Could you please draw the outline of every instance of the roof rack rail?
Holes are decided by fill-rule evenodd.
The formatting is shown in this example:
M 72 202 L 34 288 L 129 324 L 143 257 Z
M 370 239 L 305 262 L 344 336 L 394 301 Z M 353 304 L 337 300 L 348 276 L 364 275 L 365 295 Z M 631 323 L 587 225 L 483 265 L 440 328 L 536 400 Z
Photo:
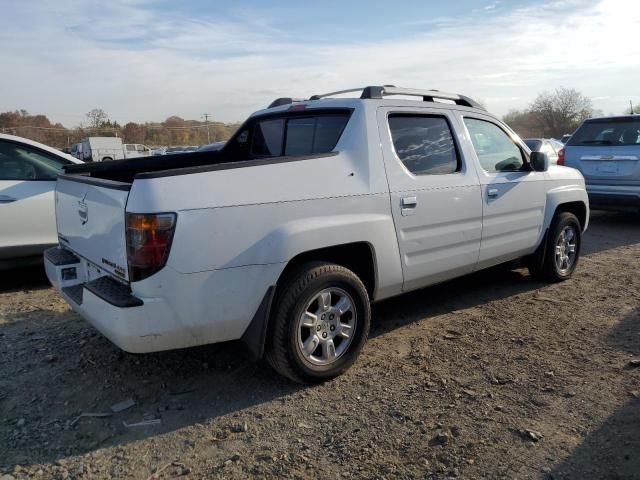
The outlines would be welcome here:
M 481 104 L 466 96 L 454 93 L 442 92 L 438 90 L 426 90 L 410 88 L 397 87 L 393 85 L 385 85 L 381 86 L 371 86 L 349 89 L 323 94 L 317 94 L 310 97 L 309 100 L 316 100 L 341 94 L 362 91 L 360 99 L 381 99 L 385 96 L 396 95 L 416 96 L 422 97 L 423 101 L 428 101 L 432 102 L 438 99 L 450 100 L 459 105 L 485 110 Z

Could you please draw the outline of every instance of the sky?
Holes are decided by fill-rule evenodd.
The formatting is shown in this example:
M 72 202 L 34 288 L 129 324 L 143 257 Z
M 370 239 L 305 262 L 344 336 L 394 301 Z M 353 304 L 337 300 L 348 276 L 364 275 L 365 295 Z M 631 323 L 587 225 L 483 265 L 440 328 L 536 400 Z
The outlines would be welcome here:
M 279 97 L 308 97 L 313 94 L 369 85 L 389 84 L 462 93 L 483 102 L 492 113 L 501 116 L 513 109 L 523 109 L 542 91 L 551 91 L 561 86 L 574 88 L 593 99 L 594 107 L 606 113 L 622 113 L 631 100 L 640 106 L 640 57 L 636 38 L 640 30 L 640 0 L 454 0 L 446 1 L 412 0 L 391 2 L 373 0 L 279 1 L 245 0 L 241 2 L 198 0 L 191 1 L 141 0 L 0 0 L 0 111 L 21 109 L 42 114 L 71 128 L 86 120 L 85 113 L 94 108 L 103 108 L 116 122 L 162 121 L 172 114 L 193 120 L 208 112 L 215 121 L 237 122 Z

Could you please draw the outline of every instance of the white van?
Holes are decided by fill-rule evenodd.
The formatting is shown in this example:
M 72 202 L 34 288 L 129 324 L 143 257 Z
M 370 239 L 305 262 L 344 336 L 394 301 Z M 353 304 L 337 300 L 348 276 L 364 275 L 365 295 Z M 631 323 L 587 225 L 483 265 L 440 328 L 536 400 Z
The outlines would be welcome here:
M 82 159 L 86 162 L 98 162 L 125 159 L 123 147 L 122 139 L 118 137 L 89 137 L 82 139 Z

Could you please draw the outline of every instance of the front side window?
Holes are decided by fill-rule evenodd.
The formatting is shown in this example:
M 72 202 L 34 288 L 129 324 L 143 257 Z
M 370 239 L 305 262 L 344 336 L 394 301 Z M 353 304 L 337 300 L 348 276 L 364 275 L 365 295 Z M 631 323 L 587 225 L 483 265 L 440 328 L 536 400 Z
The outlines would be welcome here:
M 444 116 L 415 115 L 409 114 L 391 114 L 388 119 L 394 149 L 398 157 L 409 171 L 415 175 L 440 174 L 449 174 L 460 171 L 460 162 L 448 122 Z
M 522 152 L 506 132 L 496 125 L 488 121 L 465 117 L 464 121 L 470 136 L 472 143 L 482 167 L 486 172 L 518 171 L 522 170 L 524 166 L 524 160 Z
M 251 148 L 251 155 L 261 157 L 298 156 L 328 153 L 334 149 L 350 116 L 349 112 L 333 114 L 299 115 L 287 117 L 270 118 L 257 121 L 254 127 Z
M 0 142 L 0 180 L 55 180 L 58 174 L 62 173 L 62 167 L 68 162 L 43 153 L 36 149 L 21 144 L 10 142 Z

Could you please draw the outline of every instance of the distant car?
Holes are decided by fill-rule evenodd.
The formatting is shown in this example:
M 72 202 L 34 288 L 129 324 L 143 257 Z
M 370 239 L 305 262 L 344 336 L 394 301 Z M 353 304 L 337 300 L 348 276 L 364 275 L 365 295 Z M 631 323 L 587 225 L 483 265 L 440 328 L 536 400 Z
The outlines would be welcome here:
M 557 164 L 558 158 L 558 151 L 564 146 L 558 141 L 553 139 L 535 138 L 531 138 L 529 139 L 524 139 L 525 144 L 528 146 L 531 151 L 538 151 L 547 154 L 550 164 Z
M 185 147 L 183 146 L 178 146 L 174 147 L 168 147 L 165 151 L 165 155 L 170 155 L 175 154 L 184 153 L 185 149 Z
M 199 146 L 187 146 L 186 148 L 185 146 L 183 152 L 193 152 L 198 150 L 199 148 Z
M 587 119 L 572 136 L 560 156 L 559 163 L 578 169 L 585 176 L 586 187 L 591 205 L 596 209 L 631 209 L 640 210 L 640 115 L 621 116 Z
M 166 153 L 167 147 L 160 147 L 156 148 L 151 151 L 151 155 L 154 156 L 165 155 Z
M 216 142 L 206 145 L 202 146 L 197 150 L 201 152 L 204 151 L 217 151 L 222 149 L 226 143 L 226 141 L 218 141 L 220 142 Z
M 40 262 L 43 250 L 58 243 L 55 214 L 54 195 L 57 174 L 61 173 L 63 165 L 83 162 L 54 148 L 21 137 L 0 134 L 0 270 Z
M 559 141 L 560 143 L 565 144 L 568 142 L 572 135 L 570 134 L 564 134 Z

